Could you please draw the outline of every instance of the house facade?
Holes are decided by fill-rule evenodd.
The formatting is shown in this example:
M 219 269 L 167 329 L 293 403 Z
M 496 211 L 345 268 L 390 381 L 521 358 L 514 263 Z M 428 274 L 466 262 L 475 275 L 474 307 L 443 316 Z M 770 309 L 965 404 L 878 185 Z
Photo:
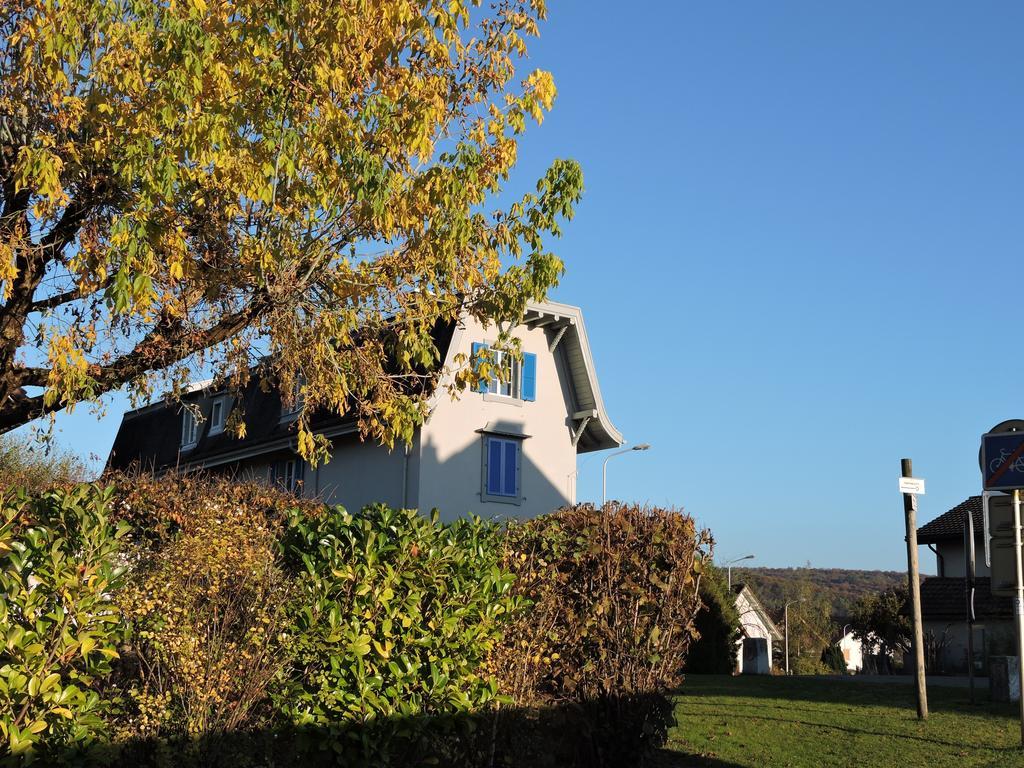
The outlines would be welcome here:
M 929 665 L 935 671 L 966 674 L 968 667 L 968 605 L 973 606 L 973 663 L 976 674 L 987 674 L 989 656 L 1012 654 L 1014 633 L 1012 605 L 1012 598 L 991 595 L 990 569 L 985 564 L 984 522 L 982 496 L 972 496 L 918 529 L 917 536 L 919 545 L 926 545 L 935 555 L 936 576 L 925 578 L 921 586 L 922 615 Z M 975 576 L 973 595 L 968 590 L 967 540 L 966 527 L 969 514 L 974 523 Z
M 466 359 L 497 340 L 497 330 L 468 317 L 436 330 L 434 338 L 444 362 L 429 402 L 429 416 L 408 444 L 389 448 L 360 439 L 354 418 L 313 416 L 312 428 L 332 440 L 331 460 L 311 468 L 296 453 L 295 413 L 289 411 L 279 393 L 255 382 L 237 397 L 200 386 L 184 399 L 200 416 L 180 404 L 157 403 L 125 414 L 107 463 L 114 470 L 136 466 L 154 472 L 204 470 L 277 483 L 297 492 L 354 510 L 379 501 L 398 508 L 438 509 L 445 520 L 472 513 L 487 517 L 530 517 L 575 502 L 577 454 L 619 447 L 624 441 L 606 413 L 580 308 L 546 301 L 530 305 L 522 323 L 512 332 L 521 342 L 522 359 L 496 352 L 496 363 L 506 374 L 452 399 L 448 392 L 460 353 Z M 245 413 L 246 437 L 237 439 L 224 428 L 234 407 Z

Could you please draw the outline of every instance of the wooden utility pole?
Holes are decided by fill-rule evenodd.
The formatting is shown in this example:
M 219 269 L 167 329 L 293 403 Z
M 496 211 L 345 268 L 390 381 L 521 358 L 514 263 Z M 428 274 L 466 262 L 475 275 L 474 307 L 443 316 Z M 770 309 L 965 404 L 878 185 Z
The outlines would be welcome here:
M 968 660 L 968 671 L 970 698 L 972 704 L 976 703 L 974 669 L 974 598 L 976 575 L 975 548 L 975 534 L 973 522 L 973 512 L 968 509 L 965 522 L 965 550 L 967 579 L 966 580 L 966 605 Z
M 928 711 L 924 661 L 923 630 L 921 607 L 916 526 L 916 495 L 911 493 L 903 493 L 906 528 L 906 535 L 908 562 L 908 577 L 912 611 L 913 631 L 912 641 L 915 663 L 917 712 L 919 719 L 924 720 L 928 718 Z M 911 459 L 905 457 L 901 462 L 901 475 L 905 478 L 913 477 Z

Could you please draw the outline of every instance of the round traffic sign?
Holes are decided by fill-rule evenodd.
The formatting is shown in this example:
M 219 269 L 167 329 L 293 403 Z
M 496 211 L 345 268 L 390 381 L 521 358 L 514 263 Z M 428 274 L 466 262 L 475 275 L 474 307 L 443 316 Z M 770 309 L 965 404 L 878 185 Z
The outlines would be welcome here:
M 1018 419 L 1011 419 L 999 423 L 989 430 L 986 434 L 997 434 L 1024 431 L 1024 420 Z M 979 467 L 984 477 L 985 472 L 982 446 L 979 446 L 979 453 L 978 455 Z

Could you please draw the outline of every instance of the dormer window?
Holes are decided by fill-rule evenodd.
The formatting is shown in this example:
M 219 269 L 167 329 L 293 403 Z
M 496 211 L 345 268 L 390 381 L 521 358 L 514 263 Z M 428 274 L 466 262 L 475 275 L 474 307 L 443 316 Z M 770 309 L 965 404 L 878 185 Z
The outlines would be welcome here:
M 494 362 L 494 373 L 488 385 L 488 392 L 506 397 L 515 398 L 519 397 L 519 363 L 510 353 L 502 351 L 494 351 L 492 355 Z
M 493 373 L 488 380 L 479 382 L 478 391 L 485 395 L 529 402 L 536 400 L 537 382 L 537 354 L 524 352 L 519 360 L 512 352 L 494 349 L 490 353 L 490 362 Z M 480 342 L 472 344 L 472 359 L 474 367 L 479 364 L 481 352 L 490 348 L 488 344 Z
M 186 450 L 193 447 L 198 443 L 199 427 L 192 409 L 184 408 L 182 415 L 181 448 Z
M 211 404 L 210 425 L 209 435 L 214 435 L 222 433 L 225 427 L 227 412 L 227 396 L 222 396 L 214 399 Z

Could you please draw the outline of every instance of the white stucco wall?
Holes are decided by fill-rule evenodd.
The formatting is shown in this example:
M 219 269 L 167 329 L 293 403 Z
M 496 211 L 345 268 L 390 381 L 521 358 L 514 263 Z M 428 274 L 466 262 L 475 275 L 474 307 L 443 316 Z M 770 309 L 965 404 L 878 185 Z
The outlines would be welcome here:
M 415 507 L 416 503 L 404 490 L 406 475 L 405 445 L 398 442 L 392 450 L 368 440 L 362 443 L 356 435 L 335 437 L 331 460 L 315 469 L 306 471 L 306 495 L 316 495 L 331 504 L 340 504 L 355 513 L 367 505 L 380 502 L 396 508 L 404 506 Z M 414 453 L 410 452 L 410 475 L 416 459 Z
M 936 565 L 936 574 L 948 577 L 964 578 L 966 573 L 965 549 L 962 542 L 943 542 L 936 545 L 937 554 L 935 559 Z M 985 563 L 984 541 L 983 536 L 977 536 L 975 544 L 975 565 L 977 577 L 986 577 L 990 576 L 990 570 Z M 940 554 L 944 565 L 944 570 L 939 569 L 939 558 Z
M 548 348 L 552 335 L 541 328 L 530 330 L 520 326 L 514 334 L 521 339 L 523 351 L 537 355 L 537 378 L 536 401 L 530 402 L 502 399 L 472 391 L 464 391 L 458 401 L 452 401 L 446 392 L 440 391 L 427 423 L 420 429 L 418 507 L 425 511 L 437 507 L 446 521 L 472 512 L 483 517 L 529 517 L 549 512 L 572 501 L 576 455 L 571 436 L 570 419 L 573 409 L 569 380 L 560 350 L 552 354 Z M 484 436 L 478 433 L 488 425 L 497 425 L 528 435 L 522 442 L 521 505 L 481 499 Z M 473 342 L 494 342 L 498 336 L 495 327 L 485 329 L 470 318 L 455 334 L 452 353 L 471 355 Z

